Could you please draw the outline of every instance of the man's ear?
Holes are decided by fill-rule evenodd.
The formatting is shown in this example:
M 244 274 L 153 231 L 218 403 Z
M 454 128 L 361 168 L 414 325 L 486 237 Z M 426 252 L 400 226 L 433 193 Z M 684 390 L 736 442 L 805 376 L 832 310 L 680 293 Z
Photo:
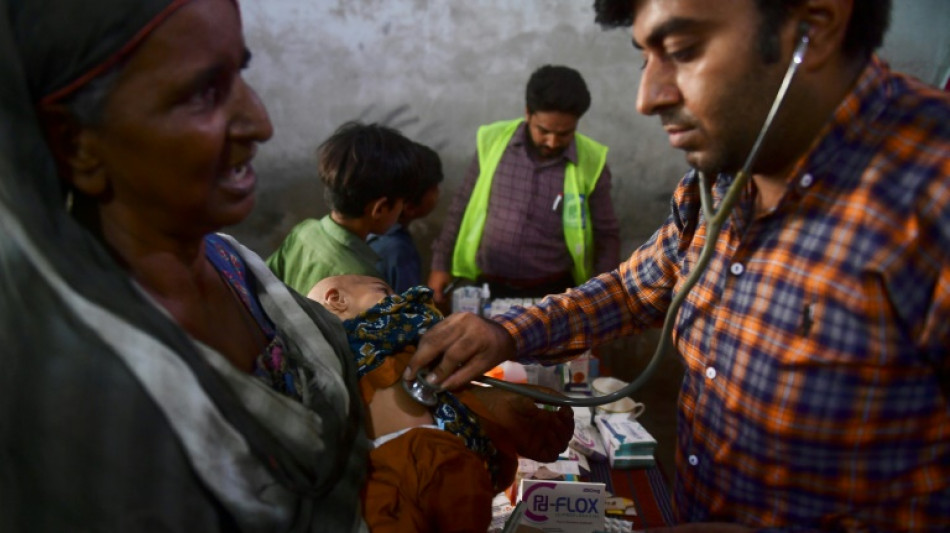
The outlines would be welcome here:
M 830 62 L 841 61 L 845 36 L 851 19 L 854 0 L 808 0 L 795 10 L 797 17 L 792 18 L 808 24 L 809 41 L 802 68 L 809 70 L 819 70 L 828 66 Z M 797 33 L 798 28 L 791 30 Z M 795 44 L 799 37 L 796 35 Z
M 81 125 L 71 112 L 60 104 L 48 104 L 42 106 L 39 112 L 46 134 L 48 142 L 62 177 L 81 193 L 93 198 L 99 198 L 107 192 L 108 182 L 104 166 L 96 152 L 97 135 L 90 129 Z

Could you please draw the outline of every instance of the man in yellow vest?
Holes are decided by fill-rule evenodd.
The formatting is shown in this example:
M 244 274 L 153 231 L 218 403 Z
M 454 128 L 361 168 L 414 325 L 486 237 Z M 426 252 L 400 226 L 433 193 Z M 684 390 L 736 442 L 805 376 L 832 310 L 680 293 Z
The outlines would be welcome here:
M 582 76 L 571 67 L 546 65 L 533 72 L 526 87 L 526 118 L 496 122 L 478 128 L 477 154 L 451 204 L 441 233 L 433 245 L 433 262 L 428 284 L 434 291 L 436 303 L 445 303 L 444 289 L 454 277 L 488 283 L 493 297 L 540 297 L 582 283 L 594 275 L 615 268 L 619 262 L 619 227 L 610 198 L 611 174 L 606 163 L 607 147 L 575 131 L 579 120 L 590 106 L 590 95 Z

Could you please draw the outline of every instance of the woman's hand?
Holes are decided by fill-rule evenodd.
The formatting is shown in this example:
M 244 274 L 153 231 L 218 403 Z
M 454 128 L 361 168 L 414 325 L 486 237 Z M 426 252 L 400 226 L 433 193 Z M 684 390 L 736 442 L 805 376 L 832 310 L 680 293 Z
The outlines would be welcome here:
M 412 382 L 421 368 L 429 371 L 428 381 L 445 389 L 451 390 L 467 384 L 474 378 L 478 377 L 499 364 L 515 356 L 515 342 L 501 325 L 471 313 L 456 313 L 449 316 L 423 335 L 415 353 L 409 361 L 403 379 Z

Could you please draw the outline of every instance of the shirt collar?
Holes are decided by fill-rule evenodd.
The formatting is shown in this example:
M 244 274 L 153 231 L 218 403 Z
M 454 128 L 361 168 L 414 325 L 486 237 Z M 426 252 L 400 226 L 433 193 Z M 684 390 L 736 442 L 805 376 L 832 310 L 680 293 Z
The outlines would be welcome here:
M 320 223 L 326 233 L 333 239 L 342 245 L 348 248 L 355 254 L 359 256 L 365 261 L 372 263 L 378 261 L 379 257 L 366 242 L 333 220 L 329 213 L 320 220 Z
M 367 236 L 366 243 L 372 242 L 378 239 L 383 236 L 392 236 L 397 234 L 401 232 L 403 229 L 402 223 L 397 222 L 384 234 L 379 234 L 371 233 Z
M 836 158 L 842 153 L 848 152 L 844 148 L 855 143 L 867 145 L 872 137 L 879 128 L 873 127 L 887 107 L 894 90 L 888 82 L 891 76 L 889 65 L 873 54 L 868 63 L 855 82 L 851 90 L 839 104 L 824 127 L 820 131 L 812 148 L 800 158 L 789 175 L 789 180 L 797 180 L 799 176 L 809 173 L 827 180 L 842 173 L 832 171 Z
M 779 208 L 788 201 L 794 201 L 819 180 L 826 187 L 840 186 L 848 180 L 860 180 L 860 173 L 840 172 L 840 156 L 849 153 L 848 146 L 855 144 L 866 146 L 874 141 L 870 136 L 881 128 L 871 127 L 886 108 L 894 90 L 887 81 L 892 77 L 887 63 L 873 54 L 870 60 L 856 80 L 851 90 L 838 105 L 818 134 L 810 148 L 798 158 L 787 177 L 789 195 L 780 200 Z M 736 175 L 721 174 L 716 177 L 715 186 L 718 193 L 717 200 L 724 195 L 734 180 Z M 744 207 L 740 204 L 735 208 L 741 211 Z

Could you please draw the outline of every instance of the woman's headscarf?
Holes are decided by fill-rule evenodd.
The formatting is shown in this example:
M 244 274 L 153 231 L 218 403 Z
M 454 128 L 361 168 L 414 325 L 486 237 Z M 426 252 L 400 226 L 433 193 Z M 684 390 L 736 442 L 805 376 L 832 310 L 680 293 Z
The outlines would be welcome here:
M 133 2 L 117 0 L 98 0 L 94 2 L 81 2 L 65 0 L 11 0 L 14 37 L 24 60 L 27 81 L 33 99 L 49 101 L 60 99 L 105 71 L 136 47 L 148 34 L 178 8 L 190 0 L 138 0 Z
M 107 70 L 129 53 L 161 22 L 189 0 L 98 0 L 94 2 L 80 2 L 73 0 L 3 0 L 0 16 L 0 56 L 2 60 L 0 104 L 3 113 L 1 159 L 4 166 L 30 176 L 33 183 L 20 185 L 38 191 L 45 200 L 59 208 L 59 185 L 36 119 L 35 108 L 39 103 L 60 100 Z M 10 196 L 9 177 L 15 172 L 4 172 L 0 193 L 5 197 Z M 37 173 L 37 167 L 42 167 L 41 178 Z
M 106 248 L 65 211 L 62 187 L 51 152 L 47 146 L 36 111 L 40 103 L 60 100 L 131 53 L 156 26 L 189 0 L 0 0 L 0 359 L 0 438 L 36 439 L 39 446 L 54 446 L 58 443 L 42 442 L 43 435 L 17 435 L 16 416 L 6 416 L 23 409 L 16 402 L 51 402 L 60 394 L 88 401 L 99 400 L 114 421 L 128 416 L 107 392 L 99 389 L 95 377 L 87 383 L 67 380 L 70 391 L 42 390 L 65 373 L 90 367 L 101 373 L 128 374 L 128 369 L 116 364 L 101 336 L 84 322 L 74 306 L 65 305 L 62 287 L 91 309 L 122 319 L 130 331 L 143 332 L 179 356 L 228 423 L 244 437 L 256 457 L 270 468 L 276 479 L 312 495 L 328 489 L 313 485 L 314 480 L 298 469 L 293 456 L 244 407 L 220 375 L 211 368 L 189 336 L 162 311 L 153 305 L 112 257 Z M 5 503 L 16 508 L 17 488 L 0 482 L 0 498 L 12 497 Z M 143 426 L 138 420 L 117 423 L 119 430 Z M 0 464 L 17 459 L 8 457 L 0 444 Z M 348 422 L 336 420 L 331 427 L 348 427 Z M 55 357 L 63 353 L 73 354 L 68 360 Z M 349 501 L 336 503 L 342 507 L 354 504 Z M 338 413 L 327 413 L 328 418 L 339 417 Z M 325 331 L 318 316 L 314 321 Z M 0 465 L 0 478 L 7 473 Z M 140 438 L 150 438 L 146 430 Z

